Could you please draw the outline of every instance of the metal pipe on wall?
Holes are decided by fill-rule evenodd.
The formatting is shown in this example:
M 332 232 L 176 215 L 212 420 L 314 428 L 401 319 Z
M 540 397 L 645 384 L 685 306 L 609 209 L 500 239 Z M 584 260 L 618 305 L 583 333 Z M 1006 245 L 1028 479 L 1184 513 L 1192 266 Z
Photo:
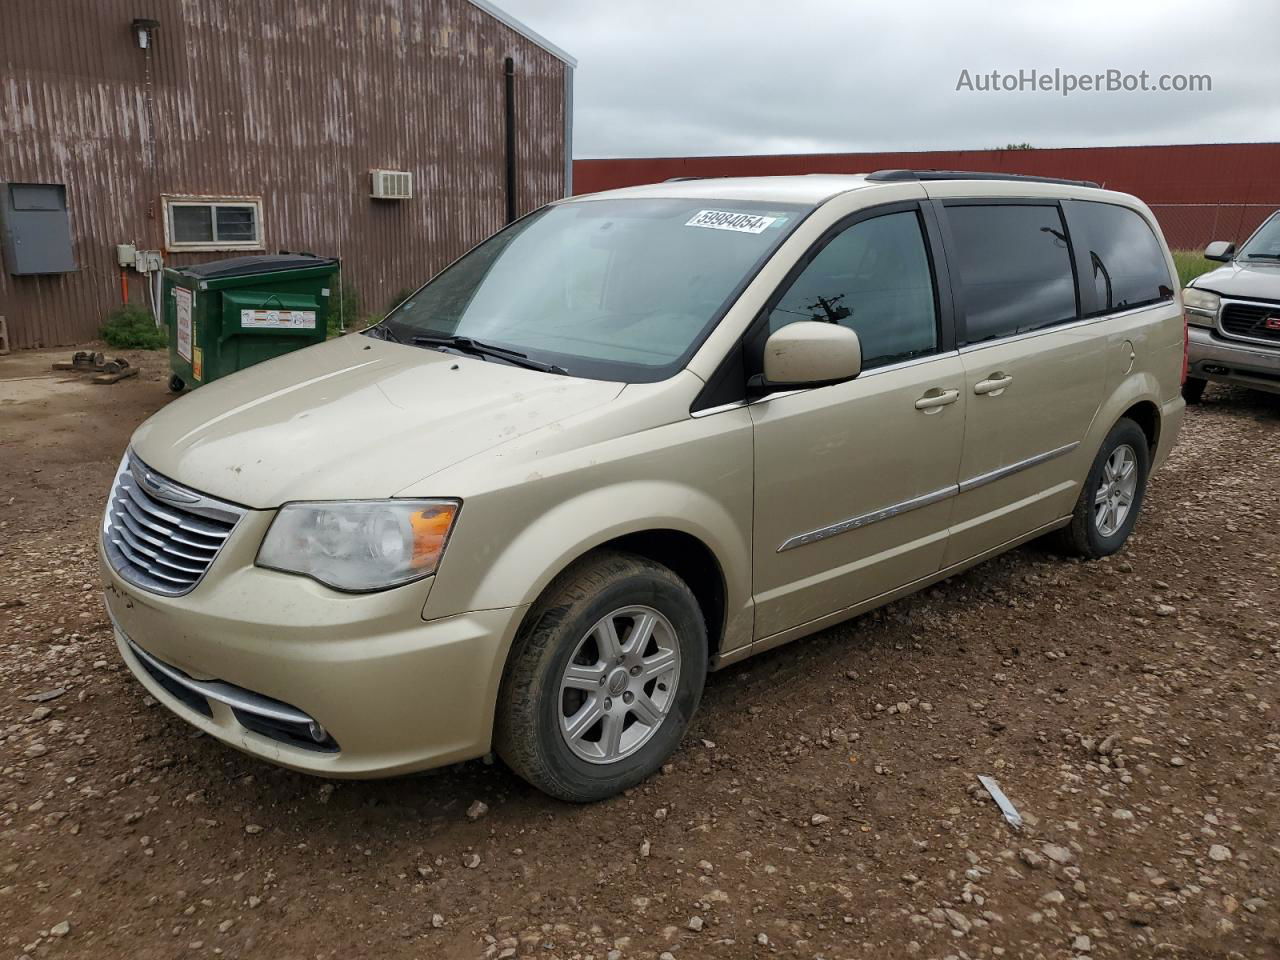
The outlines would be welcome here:
M 516 184 L 516 135 L 515 112 L 515 91 L 514 87 L 515 77 L 513 57 L 506 57 L 504 65 L 504 115 L 506 223 L 510 223 L 517 219 Z

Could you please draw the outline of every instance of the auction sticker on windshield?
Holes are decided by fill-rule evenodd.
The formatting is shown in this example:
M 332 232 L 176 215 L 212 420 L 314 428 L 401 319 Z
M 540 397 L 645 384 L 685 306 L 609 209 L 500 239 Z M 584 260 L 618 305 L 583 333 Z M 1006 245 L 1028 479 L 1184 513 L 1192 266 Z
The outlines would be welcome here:
M 769 217 L 746 213 L 716 210 L 701 210 L 686 222 L 685 226 L 726 230 L 754 234 L 761 233 L 780 218 Z

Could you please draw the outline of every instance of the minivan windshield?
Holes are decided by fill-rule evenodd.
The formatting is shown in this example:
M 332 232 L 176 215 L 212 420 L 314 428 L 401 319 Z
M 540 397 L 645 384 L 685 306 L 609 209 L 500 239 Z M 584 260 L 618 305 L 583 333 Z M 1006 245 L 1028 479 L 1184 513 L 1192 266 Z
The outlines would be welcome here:
M 679 371 L 764 262 L 811 208 L 803 205 L 720 200 L 635 198 L 577 201 L 543 208 L 502 230 L 451 265 L 395 309 L 371 335 L 447 350 L 451 338 L 464 350 L 501 362 L 515 362 L 514 351 L 529 364 L 575 376 L 629 382 L 655 382 Z
M 1265 261 L 1280 261 L 1280 211 L 1269 218 L 1246 243 L 1236 257 L 1242 260 Z

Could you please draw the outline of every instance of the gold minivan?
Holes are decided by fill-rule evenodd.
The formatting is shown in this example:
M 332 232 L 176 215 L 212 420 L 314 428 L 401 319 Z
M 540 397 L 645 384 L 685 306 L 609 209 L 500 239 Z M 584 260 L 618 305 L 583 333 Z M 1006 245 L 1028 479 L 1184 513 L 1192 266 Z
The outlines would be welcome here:
M 257 365 L 177 400 L 139 427 L 115 478 L 100 537 L 107 601 L 122 658 L 153 697 L 208 734 L 265 760 L 328 777 L 378 777 L 496 753 L 519 775 L 554 797 L 593 801 L 638 783 L 675 751 L 698 705 L 706 674 L 910 593 L 1033 538 L 1055 531 L 1066 548 L 1090 558 L 1118 551 L 1137 521 L 1148 477 L 1174 444 L 1182 418 L 1186 336 L 1173 263 L 1150 210 L 1137 199 L 1086 183 L 986 174 L 891 170 L 863 176 L 824 175 L 669 182 L 559 201 L 516 221 L 456 261 L 370 329 Z

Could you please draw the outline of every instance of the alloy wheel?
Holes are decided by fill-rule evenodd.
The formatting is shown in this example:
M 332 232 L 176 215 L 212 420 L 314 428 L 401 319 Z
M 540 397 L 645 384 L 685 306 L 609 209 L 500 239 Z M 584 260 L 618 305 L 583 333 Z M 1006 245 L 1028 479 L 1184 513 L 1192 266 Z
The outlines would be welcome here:
M 680 674 L 680 648 L 672 624 L 657 610 L 647 606 L 629 606 L 616 610 L 600 619 L 578 643 L 561 678 L 559 693 L 560 732 L 571 751 L 581 759 L 594 764 L 609 764 L 635 753 L 658 731 L 674 703 Z
M 1129 444 L 1121 444 L 1115 448 L 1104 463 L 1100 483 L 1094 497 L 1095 523 L 1099 534 L 1105 537 L 1114 536 L 1123 526 L 1132 508 L 1137 489 L 1138 475 L 1138 460 L 1134 450 Z

